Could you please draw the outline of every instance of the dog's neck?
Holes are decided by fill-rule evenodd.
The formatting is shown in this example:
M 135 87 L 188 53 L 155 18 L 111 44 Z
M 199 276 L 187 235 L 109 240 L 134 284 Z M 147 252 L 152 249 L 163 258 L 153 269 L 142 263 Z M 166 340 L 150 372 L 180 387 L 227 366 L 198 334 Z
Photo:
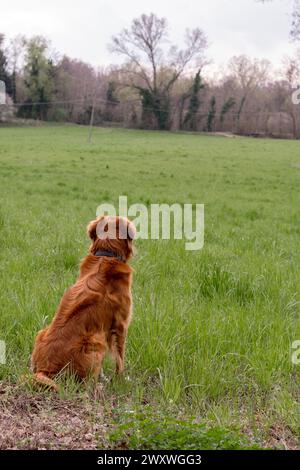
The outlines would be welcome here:
M 107 250 L 97 250 L 93 255 L 97 257 L 108 257 L 117 259 L 120 261 L 125 263 L 126 261 L 123 256 L 115 252 Z

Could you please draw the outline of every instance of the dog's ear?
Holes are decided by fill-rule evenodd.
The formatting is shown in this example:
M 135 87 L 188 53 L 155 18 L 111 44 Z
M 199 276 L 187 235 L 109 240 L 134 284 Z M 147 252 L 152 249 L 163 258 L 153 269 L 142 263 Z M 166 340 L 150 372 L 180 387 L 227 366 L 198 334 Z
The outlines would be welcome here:
M 119 217 L 119 235 L 121 239 L 133 240 L 134 239 L 136 234 L 136 230 L 134 224 L 126 218 L 124 217 Z
M 130 240 L 134 240 L 134 239 L 136 235 L 136 229 L 134 225 L 131 221 L 128 221 L 128 225 L 127 229 L 128 233 L 128 237 Z
M 99 219 L 97 219 L 90 222 L 87 227 L 87 233 L 91 240 L 95 241 L 97 237 L 97 232 L 96 234 L 97 226 Z
M 93 242 L 94 241 L 98 238 L 102 238 L 103 232 L 108 232 L 110 227 L 109 222 L 110 224 L 110 218 L 106 215 L 102 215 L 100 216 L 99 216 L 94 220 L 89 223 L 87 227 L 87 233 Z M 109 232 L 107 235 L 108 238 Z

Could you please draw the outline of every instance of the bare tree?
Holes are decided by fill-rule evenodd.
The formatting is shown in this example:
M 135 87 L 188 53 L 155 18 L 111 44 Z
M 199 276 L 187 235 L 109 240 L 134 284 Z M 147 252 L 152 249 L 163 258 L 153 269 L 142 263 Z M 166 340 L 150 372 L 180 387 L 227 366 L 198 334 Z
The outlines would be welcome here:
M 292 133 L 295 140 L 298 136 L 297 108 L 293 103 L 291 99 L 291 96 L 300 79 L 300 60 L 299 62 L 300 50 L 296 56 L 297 57 L 292 57 L 286 56 L 283 61 L 283 76 L 285 81 L 287 85 L 287 94 L 285 98 L 285 107 L 286 113 L 290 116 L 292 123 Z
M 293 17 L 291 34 L 294 40 L 300 40 L 300 4 L 299 0 L 295 0 L 294 6 L 294 10 L 292 16 Z
M 293 2 L 292 20 L 291 33 L 291 37 L 295 40 L 300 40 L 300 0 L 291 0 L 292 4 Z M 262 3 L 266 3 L 271 1 L 273 0 L 255 0 Z
M 8 49 L 9 65 L 11 70 L 12 92 L 12 98 L 15 102 L 17 98 L 17 78 L 23 64 L 25 47 L 26 41 L 24 35 L 18 35 L 10 40 Z
M 155 118 L 157 127 L 161 129 L 169 128 L 170 104 L 170 93 L 175 83 L 187 68 L 193 65 L 199 67 L 204 61 L 204 52 L 207 46 L 207 38 L 201 29 L 186 30 L 185 43 L 185 49 L 180 49 L 173 44 L 166 51 L 164 46 L 168 39 L 168 30 L 166 18 L 159 18 L 153 14 L 148 15 L 144 14 L 133 20 L 130 29 L 125 29 L 118 35 L 113 37 L 110 50 L 125 57 L 127 62 L 122 69 L 130 79 L 130 86 L 135 88 L 141 97 L 144 117 L 151 115 Z
M 256 59 L 252 60 L 243 54 L 232 58 L 229 64 L 230 72 L 232 76 L 236 81 L 240 89 L 241 94 L 237 110 L 237 129 L 239 132 L 240 123 L 240 119 L 247 101 L 257 88 L 264 85 L 268 76 L 270 64 L 267 60 L 260 60 Z

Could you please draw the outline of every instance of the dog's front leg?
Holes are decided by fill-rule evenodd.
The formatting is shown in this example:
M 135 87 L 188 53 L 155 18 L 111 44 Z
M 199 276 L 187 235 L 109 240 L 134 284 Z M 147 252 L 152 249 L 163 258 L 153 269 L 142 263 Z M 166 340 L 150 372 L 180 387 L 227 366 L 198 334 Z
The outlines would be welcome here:
M 116 371 L 118 375 L 122 374 L 124 371 L 125 352 L 126 336 L 126 332 L 125 334 L 121 334 L 117 336 L 118 354 L 117 353 L 116 364 Z
M 120 325 L 116 325 L 112 333 L 111 342 L 111 350 L 112 354 L 116 361 L 116 372 L 118 375 L 122 374 L 124 370 L 125 348 L 127 332 L 126 327 L 122 324 L 118 324 Z

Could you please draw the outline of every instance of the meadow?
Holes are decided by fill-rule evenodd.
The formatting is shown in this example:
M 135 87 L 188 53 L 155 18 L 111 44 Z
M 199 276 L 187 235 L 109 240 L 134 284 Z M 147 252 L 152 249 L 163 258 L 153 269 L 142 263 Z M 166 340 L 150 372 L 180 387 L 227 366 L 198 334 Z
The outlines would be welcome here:
M 94 218 L 98 204 L 109 202 L 118 206 L 119 195 L 128 195 L 128 203 L 205 203 L 205 244 L 201 251 L 186 251 L 182 240 L 138 240 L 132 265 L 135 271 L 133 288 L 134 314 L 127 342 L 126 374 L 124 380 L 113 380 L 105 385 L 102 410 L 109 427 L 107 441 L 113 447 L 118 440 L 125 440 L 128 447 L 169 448 L 178 447 L 234 448 L 254 445 L 284 448 L 299 448 L 300 420 L 300 365 L 292 364 L 292 343 L 300 338 L 300 142 L 113 129 L 94 128 L 92 143 L 88 143 L 88 129 L 80 126 L 0 127 L 0 280 L 0 338 L 7 344 L 7 363 L 0 366 L 0 381 L 14 385 L 27 370 L 36 332 L 51 321 L 64 290 L 75 281 L 80 261 L 86 254 L 89 245 L 85 225 Z M 71 379 L 66 385 L 61 399 L 74 400 L 79 393 Z M 113 366 L 108 359 L 105 365 L 106 376 L 112 377 Z M 18 389 L 18 393 L 42 393 L 23 390 Z

